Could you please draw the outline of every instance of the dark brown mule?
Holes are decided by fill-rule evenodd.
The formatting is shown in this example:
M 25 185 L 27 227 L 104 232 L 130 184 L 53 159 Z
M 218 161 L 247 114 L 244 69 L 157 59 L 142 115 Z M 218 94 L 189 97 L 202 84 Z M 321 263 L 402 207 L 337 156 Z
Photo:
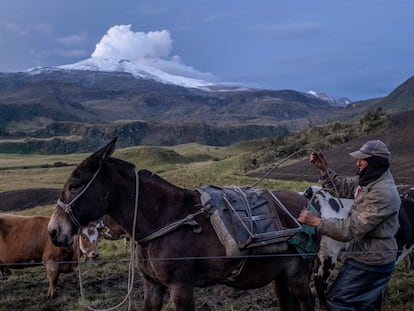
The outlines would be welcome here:
M 48 226 L 49 233 L 54 243 L 61 246 L 71 244 L 73 240 L 72 236 L 77 232 L 77 226 L 86 224 L 108 214 L 132 236 L 135 205 L 137 205 L 137 213 L 135 235 L 138 244 L 139 267 L 144 277 L 144 310 L 161 310 L 165 292 L 169 290 L 171 300 L 174 304 L 176 310 L 195 310 L 193 295 L 194 287 L 201 287 L 221 283 L 243 289 L 261 287 L 273 282 L 278 299 L 280 310 L 314 310 L 314 299 L 309 288 L 309 279 L 312 268 L 312 259 L 301 257 L 295 250 L 289 250 L 279 256 L 250 257 L 244 262 L 241 258 L 226 258 L 224 250 L 207 216 L 199 213 L 194 219 L 200 226 L 201 232 L 190 225 L 183 225 L 159 237 L 144 243 L 139 243 L 142 239 L 155 230 L 172 223 L 200 210 L 200 200 L 198 192 L 177 187 L 146 170 L 136 171 L 133 164 L 110 157 L 115 148 L 115 138 L 113 141 L 84 160 L 72 173 L 65 186 Z M 298 217 L 300 210 L 308 203 L 300 195 L 294 192 L 279 190 L 276 194 L 294 217 Z M 240 274 L 229 278 L 243 261 L 244 264 Z M 136 201 L 136 188 L 137 182 L 139 186 L 138 201 Z

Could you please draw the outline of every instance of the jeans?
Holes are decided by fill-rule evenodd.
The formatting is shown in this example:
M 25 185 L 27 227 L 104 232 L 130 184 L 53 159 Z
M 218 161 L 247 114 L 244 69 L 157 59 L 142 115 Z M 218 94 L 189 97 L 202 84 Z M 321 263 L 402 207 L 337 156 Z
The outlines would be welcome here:
M 395 263 L 377 266 L 367 265 L 352 259 L 347 259 L 339 273 L 334 283 L 327 294 L 327 302 L 329 310 L 334 311 L 369 311 L 377 311 L 381 310 L 383 295 L 392 272 L 395 267 Z

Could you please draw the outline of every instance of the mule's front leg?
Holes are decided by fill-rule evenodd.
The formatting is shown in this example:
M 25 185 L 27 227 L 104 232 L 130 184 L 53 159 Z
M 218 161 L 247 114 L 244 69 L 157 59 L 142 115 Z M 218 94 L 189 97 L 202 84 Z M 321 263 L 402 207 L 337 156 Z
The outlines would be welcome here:
M 166 287 L 149 279 L 144 278 L 144 311 L 160 311 L 162 307 L 164 295 L 165 295 Z
M 309 287 L 310 279 L 310 273 L 312 270 L 312 260 L 308 259 L 302 259 L 299 257 L 292 257 L 288 259 L 289 267 L 274 278 L 273 286 L 279 302 L 279 309 L 283 311 L 315 311 L 315 299 Z
M 177 311 L 193 311 L 195 310 L 194 299 L 193 294 L 194 296 L 194 286 L 188 284 L 180 283 L 176 283 L 174 284 L 170 284 L 168 288 L 169 288 L 170 292 L 170 298 L 173 303 L 174 303 L 175 309 Z

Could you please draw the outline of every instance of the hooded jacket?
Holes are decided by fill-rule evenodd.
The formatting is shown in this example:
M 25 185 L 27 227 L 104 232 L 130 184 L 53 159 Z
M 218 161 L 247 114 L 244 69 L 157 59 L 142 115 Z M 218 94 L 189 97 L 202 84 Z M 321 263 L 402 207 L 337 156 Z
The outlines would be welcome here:
M 322 180 L 323 185 L 337 191 L 339 197 L 354 198 L 354 202 L 349 217 L 345 219 L 322 219 L 320 225 L 316 228 L 320 234 L 327 235 L 336 240 L 344 242 L 350 242 L 346 251 L 345 258 L 351 258 L 357 261 L 370 265 L 382 265 L 395 262 L 397 251 L 397 244 L 394 237 L 399 227 L 398 216 L 400 204 L 400 198 L 391 173 L 388 169 L 377 179 L 364 186 L 358 186 L 359 177 L 338 177 L 333 171 L 329 171 L 327 175 Z

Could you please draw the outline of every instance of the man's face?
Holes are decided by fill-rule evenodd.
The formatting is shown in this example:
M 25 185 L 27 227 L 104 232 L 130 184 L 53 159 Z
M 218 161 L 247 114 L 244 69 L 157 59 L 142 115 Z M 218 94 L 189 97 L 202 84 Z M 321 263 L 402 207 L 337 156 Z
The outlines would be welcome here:
M 364 159 L 359 159 L 356 164 L 358 167 L 360 172 L 368 166 L 368 162 Z

